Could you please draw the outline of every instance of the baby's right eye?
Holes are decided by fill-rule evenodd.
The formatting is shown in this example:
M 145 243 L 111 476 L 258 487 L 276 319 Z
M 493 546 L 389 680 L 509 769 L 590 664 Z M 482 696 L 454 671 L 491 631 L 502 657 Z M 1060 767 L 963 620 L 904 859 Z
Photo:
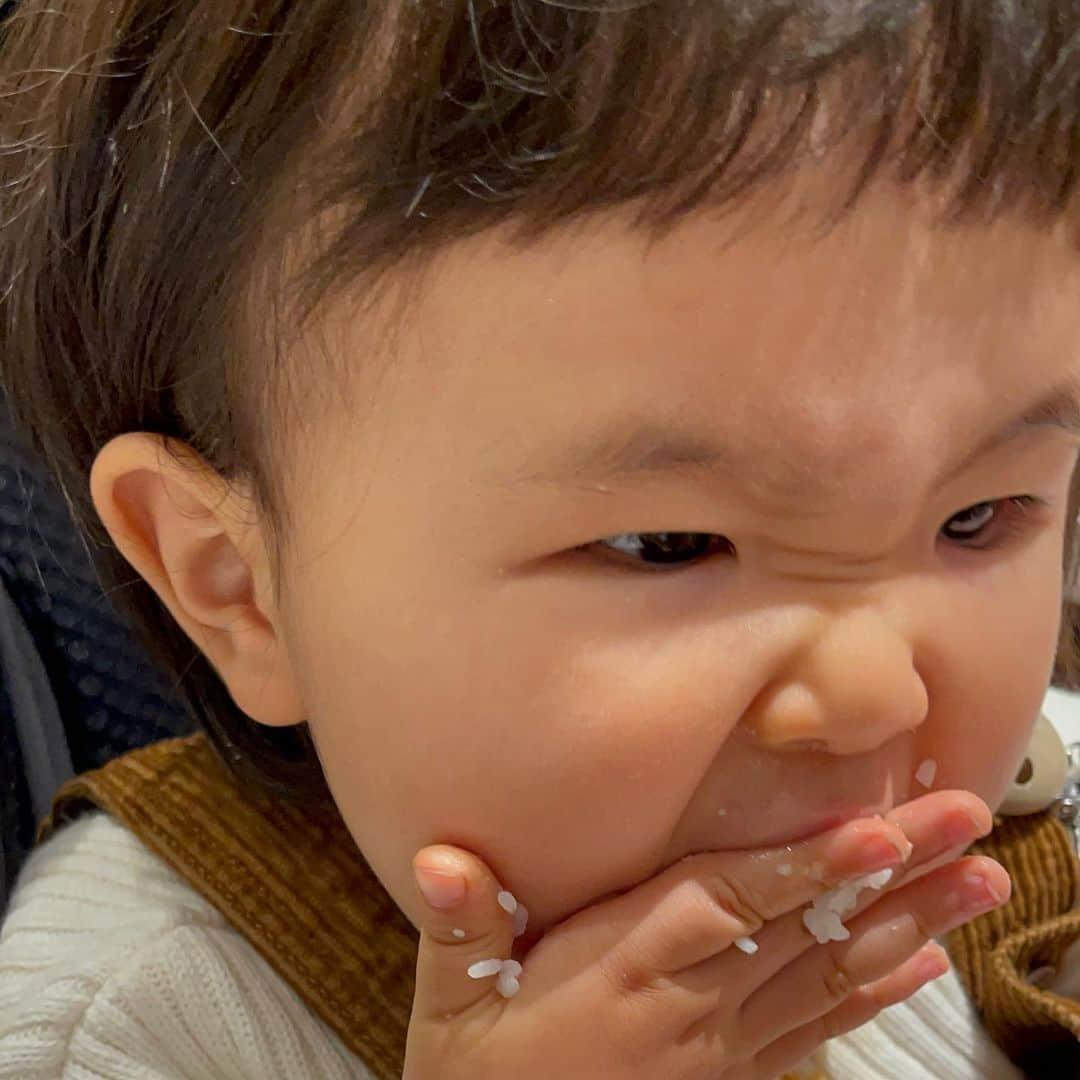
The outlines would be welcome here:
M 724 537 L 713 534 L 682 532 L 622 534 L 585 545 L 581 550 L 597 554 L 630 567 L 638 567 L 654 573 L 658 568 L 684 566 L 716 554 L 734 554 L 734 546 Z

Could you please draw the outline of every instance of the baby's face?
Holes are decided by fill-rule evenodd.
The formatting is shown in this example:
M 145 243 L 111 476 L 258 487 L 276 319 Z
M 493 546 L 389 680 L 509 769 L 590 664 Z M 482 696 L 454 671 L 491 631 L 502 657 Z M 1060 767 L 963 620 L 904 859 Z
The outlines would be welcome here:
M 285 563 L 279 624 L 332 791 L 359 846 L 406 914 L 419 920 L 409 861 L 421 846 L 444 841 L 476 852 L 531 911 L 530 930 L 544 928 L 606 894 L 629 887 L 691 852 L 777 845 L 820 828 L 830 817 L 885 810 L 925 792 L 913 775 L 926 758 L 938 764 L 933 787 L 970 789 L 996 807 L 1016 772 L 1050 677 L 1059 616 L 1066 499 L 1078 439 L 1055 426 L 1035 426 L 993 446 L 985 440 L 1077 371 L 1076 258 L 1065 246 L 1012 225 L 952 234 L 927 230 L 907 205 L 879 195 L 825 240 L 795 241 L 781 224 L 760 227 L 729 248 L 721 226 L 694 220 L 650 252 L 617 218 L 517 254 L 484 236 L 439 259 L 424 295 L 404 318 L 397 357 L 385 369 L 365 324 L 353 322 L 339 344 L 356 372 L 355 393 L 325 410 L 305 434 L 291 498 L 297 526 Z

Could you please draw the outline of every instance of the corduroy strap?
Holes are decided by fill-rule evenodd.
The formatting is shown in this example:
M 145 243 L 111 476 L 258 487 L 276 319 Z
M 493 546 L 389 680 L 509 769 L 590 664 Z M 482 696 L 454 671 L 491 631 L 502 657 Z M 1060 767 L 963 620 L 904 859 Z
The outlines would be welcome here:
M 303 809 L 242 786 L 224 765 L 202 734 L 159 742 L 116 759 L 65 784 L 55 798 L 52 812 L 38 830 L 39 842 L 87 805 L 99 806 L 121 821 L 223 914 L 380 1080 L 400 1080 L 403 1067 L 406 1036 L 413 997 L 418 935 L 365 862 L 332 803 Z
M 1008 870 L 1014 887 L 1008 903 L 969 922 L 946 935 L 946 948 L 990 1035 L 1012 1060 L 1032 1076 L 1080 1077 L 1080 1002 L 1032 984 L 1027 977 L 1040 966 L 1059 967 L 1064 950 L 1080 938 L 1080 866 L 1070 833 L 1051 811 L 1016 817 L 995 816 L 993 833 L 972 845 L 969 853 L 991 856 Z

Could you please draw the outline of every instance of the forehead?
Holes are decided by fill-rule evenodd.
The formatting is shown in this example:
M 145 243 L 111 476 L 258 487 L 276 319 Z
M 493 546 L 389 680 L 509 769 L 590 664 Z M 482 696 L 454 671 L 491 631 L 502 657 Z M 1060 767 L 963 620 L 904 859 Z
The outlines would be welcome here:
M 406 317 L 395 396 L 385 420 L 440 429 L 445 461 L 469 462 L 474 475 L 498 482 L 537 463 L 537 450 L 560 440 L 576 444 L 629 418 L 656 429 L 680 421 L 698 431 L 720 430 L 767 474 L 770 488 L 799 492 L 810 477 L 842 476 L 880 455 L 916 463 L 955 457 L 1077 370 L 1077 254 L 1060 235 L 1012 221 L 961 228 L 940 228 L 910 195 L 879 192 L 866 198 L 853 215 L 823 235 L 797 217 L 776 212 L 736 232 L 728 219 L 690 218 L 651 248 L 620 211 L 522 248 L 511 247 L 498 232 L 481 235 L 446 251 L 430 265 L 419 300 Z
M 1073 299 L 1080 261 L 1061 235 L 1014 222 L 959 228 L 934 227 L 907 199 L 879 194 L 829 232 L 815 235 L 810 224 L 777 216 L 735 233 L 740 224 L 693 217 L 652 247 L 618 213 L 552 236 L 533 246 L 514 250 L 492 232 L 448 251 L 439 262 L 423 305 L 424 324 L 438 329 L 443 357 L 486 377 L 513 372 L 515 356 L 547 349 L 544 366 L 553 373 L 602 378 L 617 369 L 623 378 L 676 366 L 722 368 L 727 378 L 783 375 L 789 379 L 893 373 L 897 378 L 921 373 L 943 355 L 971 357 L 988 373 L 1016 354 L 1017 339 L 1030 350 L 1070 348 L 1076 324 Z

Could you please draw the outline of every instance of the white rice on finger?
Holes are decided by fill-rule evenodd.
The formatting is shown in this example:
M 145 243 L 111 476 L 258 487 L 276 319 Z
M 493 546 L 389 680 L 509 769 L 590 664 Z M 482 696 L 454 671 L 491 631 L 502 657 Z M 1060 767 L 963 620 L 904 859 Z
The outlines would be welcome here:
M 857 893 L 866 888 L 878 890 L 884 887 L 893 876 L 893 869 L 887 868 L 840 885 L 816 898 L 811 906 L 804 910 L 802 919 L 803 923 L 820 945 L 835 940 L 848 940 L 852 934 L 843 924 L 843 918 L 855 908 Z

